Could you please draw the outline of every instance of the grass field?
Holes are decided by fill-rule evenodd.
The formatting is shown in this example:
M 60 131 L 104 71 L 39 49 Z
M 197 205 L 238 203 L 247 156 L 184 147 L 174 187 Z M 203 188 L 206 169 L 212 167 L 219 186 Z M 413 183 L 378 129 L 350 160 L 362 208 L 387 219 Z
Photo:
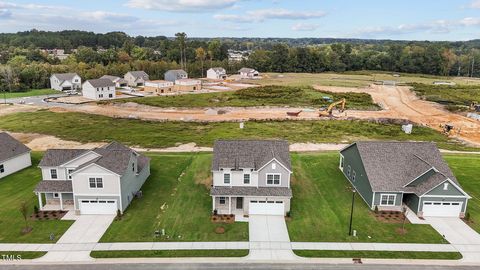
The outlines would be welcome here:
M 399 125 L 389 124 L 380 124 L 363 121 L 333 120 L 309 121 L 262 121 L 246 122 L 244 129 L 240 129 L 238 123 L 229 122 L 207 123 L 169 122 L 153 122 L 131 119 L 117 119 L 98 115 L 79 113 L 56 113 L 48 111 L 38 111 L 6 115 L 0 118 L 0 129 L 16 132 L 30 132 L 57 136 L 63 139 L 85 142 L 92 142 L 116 140 L 132 146 L 151 147 L 168 147 L 173 146 L 177 143 L 187 143 L 194 142 L 201 146 L 211 146 L 216 139 L 287 139 L 290 143 L 301 142 L 328 143 L 351 142 L 357 140 L 420 140 L 437 142 L 441 148 L 450 149 L 471 149 L 449 140 L 447 137 L 436 131 L 425 127 L 415 127 L 412 134 L 408 135 L 402 132 Z
M 416 84 L 412 84 L 413 88 L 417 95 L 427 100 L 447 105 L 447 108 L 454 111 L 461 110 L 467 110 L 470 105 L 473 101 L 480 102 L 480 85 L 466 85 L 446 86 L 432 85 L 420 84 Z
M 33 206 L 38 204 L 38 200 L 33 191 L 36 185 L 41 179 L 41 172 L 37 166 L 41 156 L 39 153 L 32 153 L 32 160 L 33 166 L 16 173 L 8 176 L 0 180 L 0 243 L 47 243 L 52 242 L 48 239 L 52 232 L 56 237 L 57 241 L 73 222 L 71 221 L 56 221 L 52 220 L 46 221 L 29 221 L 28 224 L 34 229 L 29 233 L 24 235 L 20 232 L 25 225 L 23 217 L 19 209 L 22 202 L 27 202 L 30 213 L 33 213 Z
M 90 256 L 94 258 L 138 258 L 161 257 L 244 257 L 249 254 L 249 250 L 156 250 L 154 251 L 92 251 Z
M 143 198 L 134 200 L 125 213 L 121 221 L 114 221 L 102 238 L 101 242 L 163 241 L 248 241 L 248 223 L 222 224 L 215 224 L 210 221 L 212 203 L 207 186 L 211 185 L 210 178 L 211 154 L 192 154 L 164 155 L 148 154 L 152 158 L 151 165 L 151 175 L 142 188 Z M 165 229 L 166 237 L 155 237 L 153 231 Z M 219 226 L 225 227 L 225 234 L 216 234 L 214 230 Z
M 339 157 L 337 153 L 321 153 L 317 154 L 292 154 L 294 178 L 292 185 L 293 193 L 291 208 L 292 220 L 287 223 L 291 241 L 305 242 L 378 242 L 401 243 L 443 243 L 443 238 L 430 225 L 423 225 L 405 224 L 406 233 L 402 235 L 396 231 L 402 227 L 402 224 L 383 223 L 376 220 L 373 214 L 361 197 L 357 196 L 354 210 L 353 229 L 357 230 L 357 237 L 348 236 L 351 201 L 351 197 L 350 185 L 338 168 Z
M 311 257 L 334 258 L 372 258 L 379 259 L 383 258 L 388 259 L 429 259 L 452 260 L 458 260 L 462 259 L 461 253 L 457 252 L 407 252 L 403 251 L 399 252 L 383 251 L 346 251 L 324 250 L 294 250 L 295 254 L 302 257 Z
M 45 255 L 48 252 L 34 252 L 26 251 L 28 252 L 10 251 L 0 251 L 0 259 L 4 257 L 2 256 L 6 256 L 8 258 L 12 258 L 12 255 L 17 260 L 34 259 L 39 258 Z M 6 259 L 7 261 L 9 260 L 7 259 Z
M 22 92 L 7 92 L 6 94 L 6 98 L 18 98 L 34 96 L 48 95 L 53 94 L 57 94 L 61 93 L 61 92 L 51 89 L 33 89 L 28 91 Z M 4 97 L 4 93 L 2 92 L 0 92 L 0 98 L 3 99 Z
M 141 104 L 159 107 L 241 107 L 264 106 L 307 106 L 318 107 L 327 106 L 331 103 L 323 99 L 323 97 L 328 97 L 336 101 L 346 97 L 347 101 L 347 108 L 351 109 L 368 110 L 377 110 L 380 108 L 373 101 L 369 94 L 361 93 L 331 93 L 317 91 L 311 87 L 300 87 L 282 86 L 276 85 L 243 89 L 235 92 L 210 93 L 200 94 L 189 94 L 173 96 L 163 96 L 149 97 L 130 99 L 121 99 L 114 102 L 136 102 Z

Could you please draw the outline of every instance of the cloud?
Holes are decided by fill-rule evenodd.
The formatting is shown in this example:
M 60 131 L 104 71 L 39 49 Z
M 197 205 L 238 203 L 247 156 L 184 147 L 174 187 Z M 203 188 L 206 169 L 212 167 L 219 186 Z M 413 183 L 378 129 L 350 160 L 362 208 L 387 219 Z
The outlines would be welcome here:
M 0 8 L 0 19 L 10 18 L 12 15 L 11 11 L 7 9 L 2 8 L 1 10 Z
M 176 0 L 129 0 L 125 5 L 129 7 L 153 10 L 169 11 L 180 12 L 193 12 L 206 11 L 220 9 L 231 8 L 235 6 L 235 5 L 242 0 Z
M 92 12 L 81 12 L 80 16 L 85 19 L 90 19 L 98 21 L 123 22 L 132 22 L 137 21 L 140 19 L 137 17 L 125 14 L 116 13 L 101 11 L 94 11 Z
M 471 2 L 469 6 L 470 8 L 479 9 L 480 9 L 480 0 L 476 0 L 472 2 Z
M 219 20 L 235 22 L 243 23 L 248 22 L 262 22 L 266 20 L 271 19 L 303 20 L 323 17 L 327 13 L 320 11 L 312 11 L 314 12 L 306 11 L 294 11 L 283 9 L 262 9 L 260 10 L 256 10 L 248 11 L 244 14 L 240 15 L 234 14 L 218 14 L 214 15 L 214 18 Z
M 464 26 L 473 26 L 480 25 L 480 18 L 467 17 L 461 20 L 460 19 L 460 24 Z
M 302 23 L 298 23 L 294 25 L 290 28 L 294 31 L 313 31 L 317 29 L 318 27 L 318 25 L 314 24 Z
M 44 10 L 55 10 L 66 9 L 70 9 L 70 8 L 63 6 L 56 6 L 44 5 L 32 4 L 34 3 L 20 4 L 14 3 L 12 2 L 0 1 L 0 9 L 18 9 L 37 10 L 39 9 Z

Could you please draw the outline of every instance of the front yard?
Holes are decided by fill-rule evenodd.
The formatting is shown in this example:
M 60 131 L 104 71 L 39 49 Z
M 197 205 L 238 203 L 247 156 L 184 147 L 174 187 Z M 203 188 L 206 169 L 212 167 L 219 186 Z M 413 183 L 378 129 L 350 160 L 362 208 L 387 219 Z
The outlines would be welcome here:
M 210 217 L 212 204 L 207 187 L 211 185 L 210 178 L 211 154 L 148 154 L 152 158 L 151 165 L 151 175 L 142 188 L 143 194 L 142 198 L 134 200 L 127 210 L 121 221 L 114 221 L 102 238 L 100 242 L 162 241 L 248 241 L 248 223 L 222 224 L 214 224 L 210 222 Z M 224 226 L 225 234 L 217 234 L 214 229 L 219 226 Z M 160 231 L 165 230 L 165 236 L 155 236 L 155 231 Z
M 32 166 L 19 172 L 15 173 L 0 180 L 0 243 L 47 243 L 52 242 L 48 239 L 52 232 L 56 237 L 55 241 L 59 239 L 62 234 L 68 229 L 73 222 L 69 221 L 46 220 L 44 221 L 29 221 L 28 223 L 33 229 L 29 234 L 22 234 L 21 231 L 25 226 L 25 221 L 20 211 L 20 206 L 22 202 L 26 202 L 28 207 L 29 215 L 33 213 L 33 209 L 34 205 L 38 205 L 38 200 L 32 190 L 41 179 L 41 173 L 37 165 L 41 157 L 40 153 L 32 153 Z

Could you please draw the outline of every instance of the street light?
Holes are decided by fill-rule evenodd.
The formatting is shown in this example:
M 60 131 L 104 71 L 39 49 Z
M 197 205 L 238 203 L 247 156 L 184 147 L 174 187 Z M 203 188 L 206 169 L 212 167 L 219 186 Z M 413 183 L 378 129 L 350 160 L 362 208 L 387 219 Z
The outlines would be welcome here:
M 352 234 L 352 230 L 353 214 L 354 208 L 355 196 L 356 190 L 354 189 L 352 189 L 352 197 L 351 212 L 350 217 L 349 232 L 349 236 L 353 235 Z

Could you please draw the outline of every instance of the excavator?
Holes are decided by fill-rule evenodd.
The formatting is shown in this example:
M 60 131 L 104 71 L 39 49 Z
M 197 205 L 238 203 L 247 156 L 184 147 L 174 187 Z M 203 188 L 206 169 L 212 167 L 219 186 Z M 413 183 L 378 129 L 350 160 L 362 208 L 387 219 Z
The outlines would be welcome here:
M 325 111 L 320 111 L 319 114 L 320 117 L 332 117 L 333 113 L 333 110 L 336 106 L 341 105 L 340 109 L 339 110 L 340 112 L 344 112 L 345 110 L 346 103 L 346 99 L 344 98 L 340 100 L 332 103 L 329 106 Z
M 478 103 L 474 101 L 475 102 L 472 102 L 470 106 L 470 110 L 476 112 L 480 112 L 480 104 L 478 104 Z

